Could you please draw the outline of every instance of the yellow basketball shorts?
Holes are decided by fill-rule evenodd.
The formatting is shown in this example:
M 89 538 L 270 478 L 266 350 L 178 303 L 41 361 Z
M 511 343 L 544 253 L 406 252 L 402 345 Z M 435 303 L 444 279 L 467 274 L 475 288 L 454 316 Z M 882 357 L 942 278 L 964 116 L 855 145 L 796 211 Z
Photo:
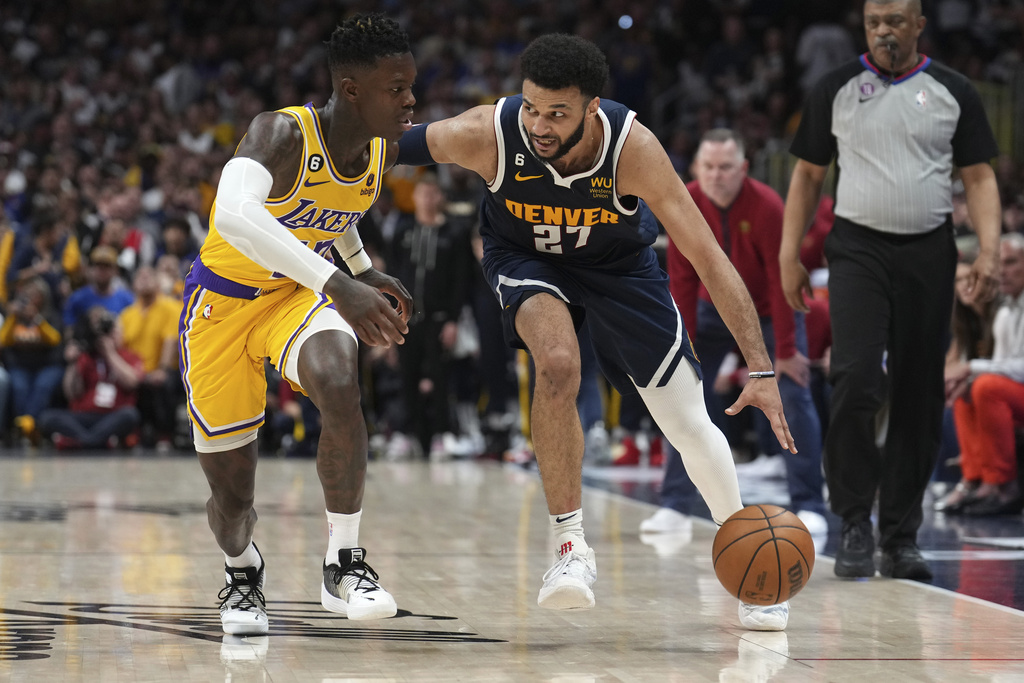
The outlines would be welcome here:
M 313 332 L 322 329 L 342 329 L 354 336 L 350 326 L 338 314 L 327 296 L 291 282 L 271 291 L 257 290 L 220 277 L 196 261 L 186 281 L 183 310 L 179 325 L 180 368 L 187 397 L 187 406 L 197 447 L 202 451 L 223 450 L 209 443 L 223 440 L 237 446 L 252 440 L 237 441 L 237 436 L 255 433 L 264 421 L 267 388 L 264 361 L 267 357 L 298 391 L 297 355 L 302 342 Z

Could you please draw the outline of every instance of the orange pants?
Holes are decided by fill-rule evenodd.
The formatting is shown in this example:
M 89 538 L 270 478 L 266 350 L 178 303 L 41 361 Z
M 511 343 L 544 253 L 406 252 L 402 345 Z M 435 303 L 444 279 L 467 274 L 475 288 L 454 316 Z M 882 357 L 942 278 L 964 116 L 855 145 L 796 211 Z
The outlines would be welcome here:
M 1024 424 L 1024 385 L 999 374 L 981 374 L 973 380 L 969 393 L 969 400 L 962 397 L 956 400 L 953 407 L 954 417 L 961 454 L 961 467 L 964 479 L 991 484 L 1004 484 L 1015 479 L 1017 474 L 1015 426 Z

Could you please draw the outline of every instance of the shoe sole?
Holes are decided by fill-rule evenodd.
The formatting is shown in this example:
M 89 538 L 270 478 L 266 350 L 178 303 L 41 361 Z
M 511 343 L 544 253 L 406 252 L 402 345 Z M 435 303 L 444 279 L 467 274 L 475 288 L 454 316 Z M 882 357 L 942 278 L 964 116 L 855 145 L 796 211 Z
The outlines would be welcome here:
M 748 630 L 752 631 L 767 632 L 783 632 L 788 624 L 788 619 L 780 623 L 745 623 L 741 618 L 741 625 Z
M 570 585 L 557 586 L 546 593 L 543 589 L 538 598 L 538 606 L 545 609 L 560 610 L 584 610 L 593 608 L 595 604 L 595 599 L 593 591 L 584 585 Z
M 328 611 L 340 614 L 351 620 L 371 620 L 389 618 L 397 615 L 397 605 L 393 600 L 386 602 L 374 602 L 361 607 L 353 607 L 344 600 L 331 594 L 322 583 L 321 588 L 321 605 Z
M 873 560 L 868 560 L 857 563 L 836 562 L 834 568 L 834 572 L 837 577 L 844 578 L 870 578 L 875 576 L 876 570 Z
M 255 635 L 264 635 L 268 633 L 269 626 L 268 622 L 260 623 L 225 623 L 222 621 L 223 632 L 228 635 L 240 636 Z

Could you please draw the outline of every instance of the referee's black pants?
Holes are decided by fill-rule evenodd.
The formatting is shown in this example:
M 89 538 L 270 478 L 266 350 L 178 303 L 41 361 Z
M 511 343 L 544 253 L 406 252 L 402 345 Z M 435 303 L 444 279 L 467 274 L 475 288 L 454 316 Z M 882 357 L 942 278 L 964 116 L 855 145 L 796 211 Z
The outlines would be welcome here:
M 887 549 L 914 540 L 922 519 L 922 499 L 932 473 L 940 439 L 944 398 L 944 360 L 948 344 L 957 252 L 949 221 L 929 233 L 915 236 L 898 236 L 880 232 L 838 218 L 824 246 L 829 265 L 829 295 L 833 339 L 830 381 L 834 387 L 823 459 L 832 510 L 846 522 L 868 520 L 877 493 L 880 546 Z M 889 408 L 887 436 L 881 451 L 876 444 L 876 416 L 886 400 Z

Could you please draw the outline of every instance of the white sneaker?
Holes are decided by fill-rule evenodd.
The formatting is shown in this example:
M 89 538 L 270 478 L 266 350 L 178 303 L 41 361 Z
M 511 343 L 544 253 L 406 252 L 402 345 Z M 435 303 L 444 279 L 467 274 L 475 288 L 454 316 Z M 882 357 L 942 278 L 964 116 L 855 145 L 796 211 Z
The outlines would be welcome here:
M 751 461 L 746 463 L 737 463 L 735 467 L 738 475 L 751 478 L 762 479 L 784 479 L 786 476 L 786 467 L 784 457 L 780 455 L 770 456 L 763 454 Z
M 809 510 L 801 510 L 797 513 L 797 517 L 803 522 L 809 533 L 813 536 L 827 535 L 828 531 L 828 524 L 826 519 L 822 514 Z
M 740 624 L 751 631 L 783 631 L 787 626 L 790 608 L 788 601 L 774 605 L 762 605 L 748 604 L 740 602 L 738 611 Z
M 642 521 L 640 525 L 640 531 L 646 533 L 675 533 L 692 531 L 692 521 L 690 517 L 671 508 L 661 507 L 651 517 Z
M 261 568 L 252 567 L 238 568 L 225 565 L 225 586 L 217 596 L 221 599 L 220 614 L 224 633 L 230 635 L 262 635 L 268 632 L 268 619 L 262 590 L 265 582 L 265 563 L 261 560 Z
M 324 576 L 321 593 L 321 605 L 329 611 L 344 615 L 351 620 L 367 620 L 393 617 L 397 612 L 397 605 L 392 595 L 380 586 L 377 573 L 364 561 L 365 549 L 361 548 L 339 549 L 339 564 L 324 565 L 323 572 Z
M 412 460 L 419 460 L 423 455 L 421 446 L 418 440 L 401 433 L 395 431 L 388 442 L 384 455 L 385 459 L 390 462 L 396 462 Z
M 454 438 L 451 434 L 444 435 L 438 434 L 432 437 L 429 456 L 430 461 L 435 462 L 445 461 L 451 459 L 451 452 L 449 449 L 450 442 L 444 438 L 446 436 Z
M 558 539 L 559 549 L 556 553 L 556 562 L 544 575 L 543 584 L 538 597 L 538 604 L 541 608 L 562 610 L 577 609 L 589 609 L 595 606 L 595 598 L 591 587 L 596 580 L 597 570 L 594 551 L 583 541 L 570 533 L 565 533 Z

